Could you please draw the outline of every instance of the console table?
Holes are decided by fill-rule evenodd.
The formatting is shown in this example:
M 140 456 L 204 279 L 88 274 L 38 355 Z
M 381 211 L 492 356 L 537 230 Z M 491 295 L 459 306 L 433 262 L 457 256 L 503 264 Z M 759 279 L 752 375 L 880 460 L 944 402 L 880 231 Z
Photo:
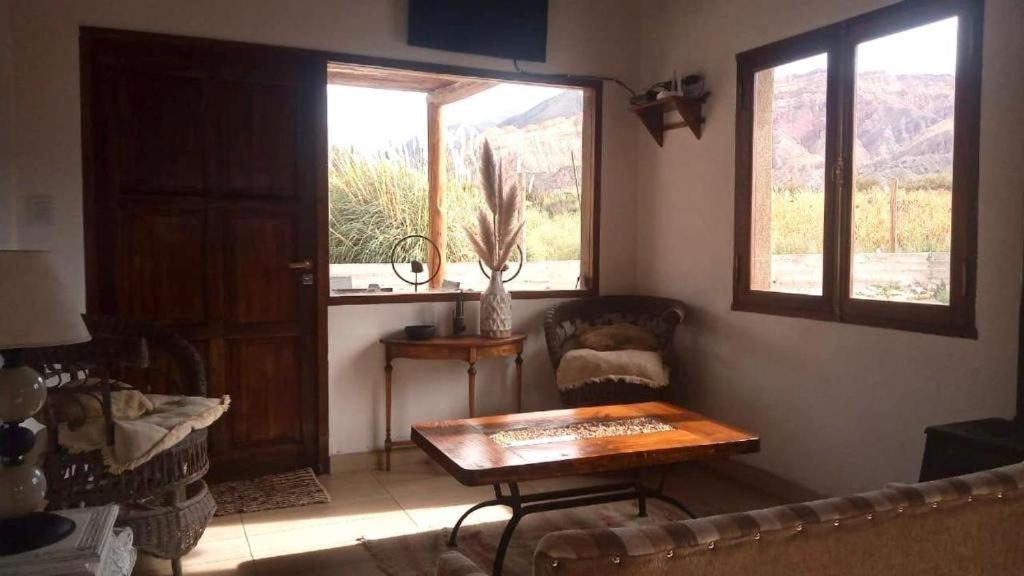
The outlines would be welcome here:
M 385 384 L 386 406 L 385 469 L 390 471 L 391 450 L 395 446 L 411 445 L 412 441 L 392 441 L 391 436 L 392 406 L 392 361 L 400 358 L 430 360 L 460 360 L 468 363 L 468 409 L 469 417 L 475 417 L 475 408 L 476 364 L 479 359 L 501 357 L 515 357 L 517 394 L 517 411 L 522 411 L 522 353 L 526 335 L 514 334 L 508 338 L 492 339 L 476 335 L 449 337 L 439 337 L 422 340 L 411 340 L 404 338 L 386 338 L 381 340 L 385 347 Z

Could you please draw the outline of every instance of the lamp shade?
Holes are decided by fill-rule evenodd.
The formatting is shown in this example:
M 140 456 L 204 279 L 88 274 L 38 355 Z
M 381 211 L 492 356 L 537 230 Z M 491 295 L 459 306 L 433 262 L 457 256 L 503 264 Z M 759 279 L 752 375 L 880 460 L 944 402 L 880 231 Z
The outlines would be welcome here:
M 68 286 L 62 280 L 51 253 L 42 251 L 0 250 L 0 350 L 38 347 L 71 344 L 90 340 L 90 335 L 76 307 Z

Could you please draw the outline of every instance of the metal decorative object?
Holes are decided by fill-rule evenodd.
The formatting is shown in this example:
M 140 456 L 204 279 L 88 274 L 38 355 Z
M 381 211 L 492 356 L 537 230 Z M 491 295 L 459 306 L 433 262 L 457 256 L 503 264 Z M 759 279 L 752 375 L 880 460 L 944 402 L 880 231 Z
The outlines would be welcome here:
M 417 292 L 420 285 L 428 284 L 440 272 L 440 264 L 441 258 L 439 250 L 434 242 L 422 235 L 415 234 L 404 237 L 398 240 L 393 246 L 390 259 L 391 267 L 398 278 L 407 283 L 414 286 L 414 291 Z M 408 279 L 400 273 L 396 264 L 396 256 L 400 247 L 407 242 L 417 238 L 421 239 L 429 244 L 436 256 L 435 261 L 437 265 L 427 279 L 421 282 L 419 280 L 419 274 L 423 273 L 425 269 L 422 262 L 414 259 L 410 263 L 410 268 L 414 276 L 413 280 Z

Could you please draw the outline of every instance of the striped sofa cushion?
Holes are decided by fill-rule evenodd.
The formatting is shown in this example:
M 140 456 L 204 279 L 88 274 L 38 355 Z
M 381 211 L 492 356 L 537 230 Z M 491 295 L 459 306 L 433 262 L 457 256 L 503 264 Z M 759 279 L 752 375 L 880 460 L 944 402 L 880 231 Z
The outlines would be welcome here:
M 711 548 L 752 539 L 767 539 L 788 537 L 794 532 L 867 522 L 876 522 L 899 514 L 923 512 L 946 505 L 983 499 L 1024 498 L 1024 463 L 954 478 L 917 484 L 891 484 L 880 490 L 859 494 L 742 513 L 728 514 L 683 521 L 630 527 L 563 531 L 546 535 L 538 544 L 536 559 L 557 564 L 558 560 L 581 560 L 611 556 L 613 563 L 622 557 L 662 554 L 671 555 L 675 550 L 702 547 Z

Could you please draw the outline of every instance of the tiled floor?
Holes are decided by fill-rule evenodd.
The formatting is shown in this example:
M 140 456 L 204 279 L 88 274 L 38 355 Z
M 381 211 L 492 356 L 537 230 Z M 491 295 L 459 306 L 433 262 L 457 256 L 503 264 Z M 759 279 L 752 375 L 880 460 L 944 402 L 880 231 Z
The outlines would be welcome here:
M 183 561 L 184 573 L 191 576 L 217 576 L 235 574 L 250 576 L 341 574 L 346 576 L 381 575 L 372 558 L 359 542 L 360 538 L 372 539 L 433 530 L 452 525 L 467 507 L 494 496 L 489 487 L 467 488 L 460 485 L 439 468 L 427 463 L 415 463 L 387 472 L 346 472 L 321 477 L 320 481 L 331 496 L 333 502 L 326 504 L 215 518 L 198 545 Z M 755 489 L 727 478 L 701 466 L 688 466 L 676 470 L 670 479 L 667 490 L 701 513 L 747 510 L 778 504 L 777 500 Z M 558 480 L 524 483 L 523 492 L 547 490 L 595 482 L 585 478 L 567 478 Z M 169 562 L 140 556 L 135 575 L 162 575 L 170 573 Z M 493 507 L 479 511 L 469 518 L 469 523 L 494 521 L 508 518 L 505 508 Z

